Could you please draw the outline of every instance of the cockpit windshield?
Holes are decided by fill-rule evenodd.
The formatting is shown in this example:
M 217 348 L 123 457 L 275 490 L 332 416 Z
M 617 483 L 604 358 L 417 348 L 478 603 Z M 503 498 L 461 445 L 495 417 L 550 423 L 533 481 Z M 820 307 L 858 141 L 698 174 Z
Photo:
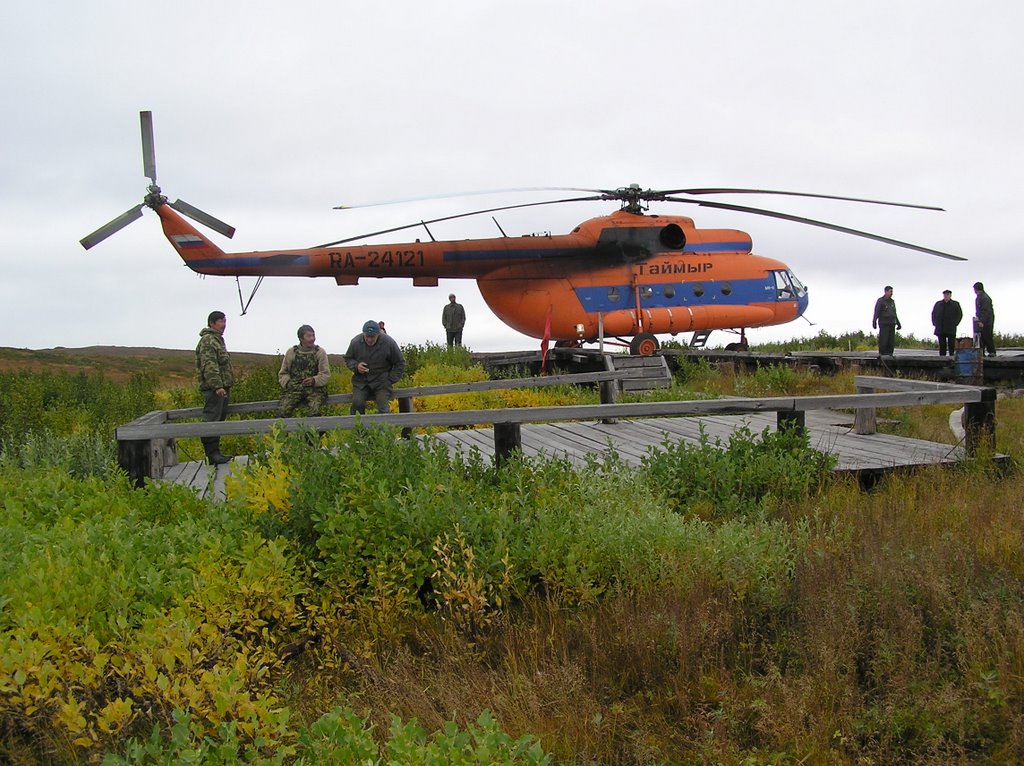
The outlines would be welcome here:
M 790 271 L 774 271 L 773 274 L 775 282 L 777 300 L 798 300 L 806 294 L 806 288 L 795 275 Z

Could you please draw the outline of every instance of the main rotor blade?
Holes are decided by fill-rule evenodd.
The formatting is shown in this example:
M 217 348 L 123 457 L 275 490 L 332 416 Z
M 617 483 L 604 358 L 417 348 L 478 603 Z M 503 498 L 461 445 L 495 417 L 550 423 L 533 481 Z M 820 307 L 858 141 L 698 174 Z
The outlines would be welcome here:
M 156 184 L 156 175 L 155 152 L 152 113 L 151 111 L 141 111 L 140 116 L 144 169 L 144 175 L 149 178 L 154 185 Z
M 143 204 L 139 204 L 129 210 L 85 237 L 80 242 L 84 249 L 88 250 L 94 246 L 142 216 L 142 212 Z
M 449 193 L 391 200 L 386 200 L 348 205 L 333 206 L 334 210 L 345 210 L 406 203 L 447 199 L 462 197 L 512 193 L 561 191 L 577 191 L 598 193 L 604 190 L 568 187 L 521 187 L 517 188 L 509 188 Z
M 232 238 L 235 232 L 235 228 L 180 199 L 176 199 L 174 203 L 170 203 L 170 207 L 217 232 L 228 238 Z
M 705 188 L 701 189 L 684 189 L 657 191 L 653 194 L 670 195 L 681 194 L 696 195 L 719 194 L 756 194 L 777 195 L 850 201 L 863 203 L 912 208 L 939 211 L 944 211 L 944 208 L 927 205 L 887 201 L 812 193 L 796 192 L 775 190 L 738 188 Z
M 678 202 L 719 209 L 755 214 L 819 227 L 869 239 L 900 247 L 933 255 L 952 260 L 966 261 L 966 258 L 925 247 L 846 227 L 821 221 L 764 209 L 714 202 L 666 197 L 666 201 Z
M 313 246 L 317 248 L 324 248 L 403 230 L 417 227 L 422 225 L 507 210 L 571 202 L 597 201 L 602 198 L 598 196 L 583 197 L 562 199 L 511 205 L 502 206 L 441 217 L 368 233 L 336 241 Z

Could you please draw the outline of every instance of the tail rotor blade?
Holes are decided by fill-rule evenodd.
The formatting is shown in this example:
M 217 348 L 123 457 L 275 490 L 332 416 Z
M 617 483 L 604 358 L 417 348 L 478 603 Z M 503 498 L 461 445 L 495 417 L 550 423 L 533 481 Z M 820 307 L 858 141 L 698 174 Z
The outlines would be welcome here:
M 142 216 L 142 210 L 143 204 L 139 204 L 80 240 L 80 243 L 86 251 Z
M 228 238 L 232 238 L 235 232 L 235 228 L 227 224 L 182 200 L 178 199 L 169 205 L 179 212 L 219 233 Z
M 152 111 L 141 111 L 140 117 L 144 166 L 144 175 L 151 180 L 154 185 L 156 184 L 156 174 L 155 151 L 152 114 Z

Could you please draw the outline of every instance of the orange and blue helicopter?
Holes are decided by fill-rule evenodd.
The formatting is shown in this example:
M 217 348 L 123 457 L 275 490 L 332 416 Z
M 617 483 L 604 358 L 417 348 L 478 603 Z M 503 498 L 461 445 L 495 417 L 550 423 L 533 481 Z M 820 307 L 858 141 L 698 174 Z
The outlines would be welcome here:
M 489 309 L 508 326 L 526 335 L 567 347 L 606 339 L 628 345 L 632 353 L 650 355 L 659 349 L 658 334 L 694 333 L 696 337 L 717 329 L 739 332 L 741 348 L 746 346 L 746 329 L 788 323 L 803 315 L 808 306 L 808 290 L 784 262 L 753 254 L 751 236 L 739 230 L 698 228 L 690 217 L 648 213 L 651 202 L 683 203 L 769 217 L 825 228 L 949 259 L 967 260 L 959 256 L 839 225 L 760 208 L 709 201 L 701 197 L 714 194 L 757 194 L 808 197 L 933 210 L 937 207 L 831 195 L 758 189 L 716 188 L 653 190 L 634 185 L 613 189 L 551 188 L 501 190 L 578 192 L 580 196 L 487 208 L 367 233 L 307 248 L 227 253 L 191 224 L 186 217 L 230 238 L 234 228 L 179 199 L 171 204 L 157 185 L 152 112 L 141 112 L 144 175 L 151 181 L 143 201 L 80 241 L 87 250 L 142 216 L 143 206 L 156 211 L 166 237 L 189 269 L 204 275 L 259 277 L 253 295 L 264 277 L 329 277 L 339 285 L 357 285 L 361 278 L 404 278 L 421 287 L 437 287 L 440 279 L 475 279 Z M 447 241 L 430 240 L 388 244 L 352 244 L 421 225 L 430 235 L 429 224 L 506 210 L 583 201 L 618 201 L 620 210 L 582 222 L 566 235 L 539 234 Z

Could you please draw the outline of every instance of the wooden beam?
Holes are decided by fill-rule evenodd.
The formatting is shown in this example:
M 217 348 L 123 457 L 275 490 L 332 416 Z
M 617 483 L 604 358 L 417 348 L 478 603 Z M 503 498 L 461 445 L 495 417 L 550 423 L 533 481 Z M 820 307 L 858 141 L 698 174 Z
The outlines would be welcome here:
M 504 462 L 511 458 L 514 453 L 522 451 L 521 428 L 520 423 L 504 423 L 495 425 L 494 430 L 495 464 L 499 468 Z
M 777 414 L 777 431 L 791 430 L 800 435 L 806 434 L 805 417 L 805 410 L 786 411 L 780 410 Z
M 987 387 L 983 392 L 983 399 L 979 402 L 965 403 L 964 425 L 965 429 L 965 450 L 970 457 L 985 451 L 995 452 L 996 402 L 996 389 Z
M 860 435 L 869 435 L 877 432 L 877 424 L 876 411 L 874 407 L 860 407 L 856 409 L 854 424 L 854 433 Z M 857 376 L 855 379 L 858 394 L 869 394 L 874 392 L 874 381 L 865 377 Z
M 346 429 L 361 426 L 389 425 L 404 428 L 446 427 L 506 423 L 525 423 L 612 418 L 641 418 L 665 416 L 731 414 L 819 409 L 841 409 L 915 406 L 929 404 L 980 402 L 983 389 L 968 386 L 952 387 L 943 390 L 841 395 L 646 402 L 458 411 L 262 419 L 214 422 L 148 424 L 134 422 L 117 428 L 117 440 L 219 436 L 267 433 L 279 426 L 285 431 Z

